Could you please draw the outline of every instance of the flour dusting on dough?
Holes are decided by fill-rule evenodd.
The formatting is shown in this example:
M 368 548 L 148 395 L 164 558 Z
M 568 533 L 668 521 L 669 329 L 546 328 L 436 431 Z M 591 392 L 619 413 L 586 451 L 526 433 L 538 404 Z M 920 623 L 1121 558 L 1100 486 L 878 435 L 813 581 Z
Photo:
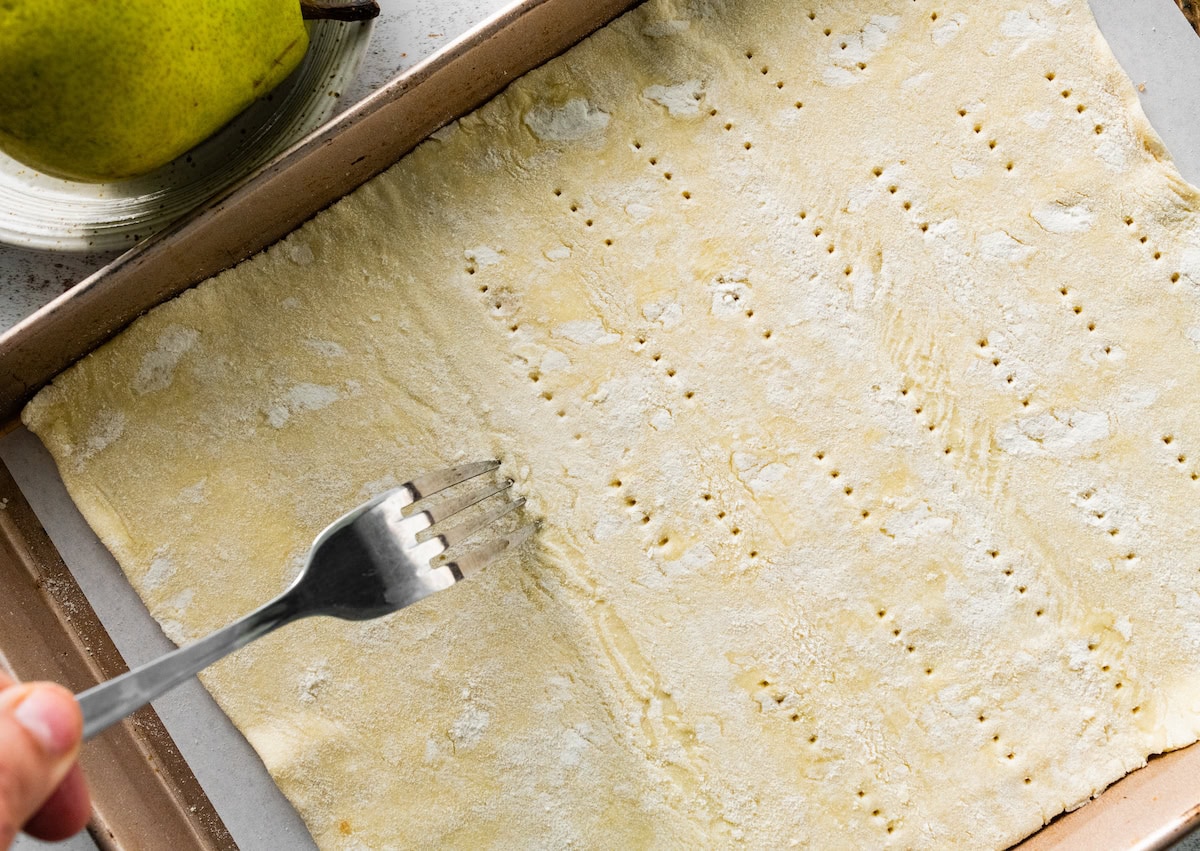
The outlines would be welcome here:
M 1077 204 L 1068 206 L 1061 203 L 1056 203 L 1035 208 L 1032 212 L 1033 217 L 1041 227 L 1052 233 L 1060 234 L 1079 233 L 1090 229 L 1095 219 L 1095 213 L 1083 204 Z
M 146 353 L 133 380 L 132 387 L 137 394 L 147 394 L 165 389 L 170 386 L 176 368 L 181 360 L 195 345 L 199 339 L 199 332 L 192 328 L 172 326 L 162 332 L 154 349 Z
M 687 117 L 699 115 L 704 90 L 703 83 L 699 80 L 688 80 L 674 85 L 652 85 L 643 90 L 642 95 L 646 98 L 666 108 L 669 114 L 675 117 Z
M 299 383 L 289 389 L 282 400 L 266 409 L 267 420 L 273 428 L 282 428 L 294 413 L 320 410 L 330 405 L 339 399 L 340 395 L 335 388 L 309 383 Z
M 572 98 L 559 108 L 540 104 L 529 110 L 524 117 L 524 122 L 540 140 L 555 142 L 567 142 L 580 140 L 600 133 L 607 127 L 611 117 L 582 98 Z

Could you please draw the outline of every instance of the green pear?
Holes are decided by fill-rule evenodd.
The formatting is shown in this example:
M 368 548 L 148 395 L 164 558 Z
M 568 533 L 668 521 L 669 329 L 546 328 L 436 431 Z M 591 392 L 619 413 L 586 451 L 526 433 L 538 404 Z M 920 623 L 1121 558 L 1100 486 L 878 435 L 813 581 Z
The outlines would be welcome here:
M 143 174 L 165 164 L 212 134 L 254 101 L 274 88 L 300 63 L 309 43 L 298 0 L 0 0 L 0 150 L 43 173 L 78 180 L 107 182 Z

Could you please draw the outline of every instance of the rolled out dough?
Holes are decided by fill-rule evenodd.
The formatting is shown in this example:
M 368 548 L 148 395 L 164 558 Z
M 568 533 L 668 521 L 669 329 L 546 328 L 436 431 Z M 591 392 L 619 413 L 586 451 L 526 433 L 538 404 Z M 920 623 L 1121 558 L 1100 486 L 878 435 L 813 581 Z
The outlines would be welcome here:
M 498 456 L 544 523 L 536 550 L 399 615 L 372 623 L 310 622 L 260 642 L 205 674 L 205 683 L 254 745 L 323 848 L 491 847 L 1005 847 L 1162 751 L 1191 743 L 1200 731 L 1200 224 L 1197 193 L 1173 169 L 1081 0 L 932 3 L 928 0 L 652 0 L 531 75 L 263 254 L 155 310 L 39 393 L 24 418 L 52 451 L 71 493 L 172 639 L 193 640 L 282 589 L 316 531 L 343 510 L 415 473 L 453 461 Z

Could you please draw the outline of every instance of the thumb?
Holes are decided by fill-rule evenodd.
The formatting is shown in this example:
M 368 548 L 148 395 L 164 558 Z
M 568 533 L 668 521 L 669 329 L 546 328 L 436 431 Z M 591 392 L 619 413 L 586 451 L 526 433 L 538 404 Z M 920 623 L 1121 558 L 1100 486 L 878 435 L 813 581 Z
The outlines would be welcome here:
M 82 731 L 82 714 L 72 694 L 59 686 L 47 683 L 16 685 L 0 691 L 0 849 L 7 848 L 25 823 L 36 813 L 68 773 L 78 753 Z

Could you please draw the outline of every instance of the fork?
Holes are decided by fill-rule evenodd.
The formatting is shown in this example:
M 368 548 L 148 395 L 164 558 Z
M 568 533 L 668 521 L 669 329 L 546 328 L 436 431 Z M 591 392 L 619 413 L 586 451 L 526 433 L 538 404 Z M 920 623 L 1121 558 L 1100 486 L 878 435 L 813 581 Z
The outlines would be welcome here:
M 300 574 L 282 594 L 237 621 L 201 639 L 78 694 L 83 716 L 85 741 L 228 654 L 282 626 L 308 616 L 323 615 L 349 620 L 368 620 L 392 613 L 467 578 L 503 553 L 520 545 L 531 536 L 537 525 L 532 523 L 451 558 L 447 551 L 524 504 L 524 498 L 508 500 L 449 529 L 439 525 L 471 506 L 507 492 L 513 482 L 506 480 L 452 496 L 424 508 L 414 503 L 497 469 L 498 460 L 465 464 L 417 477 L 362 504 L 328 525 L 315 539 Z

